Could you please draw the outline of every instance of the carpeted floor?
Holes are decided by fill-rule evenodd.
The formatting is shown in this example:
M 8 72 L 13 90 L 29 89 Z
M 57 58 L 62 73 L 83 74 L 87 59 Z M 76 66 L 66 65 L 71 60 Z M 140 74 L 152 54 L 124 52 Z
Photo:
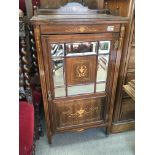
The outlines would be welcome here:
M 134 155 L 135 143 L 134 138 L 135 140 L 134 131 L 132 131 L 116 134 L 109 135 L 108 137 L 105 136 L 104 131 L 101 127 L 97 129 L 90 129 L 80 133 L 76 132 L 68 132 L 61 134 L 57 134 L 53 136 L 52 143 L 51 145 L 48 144 L 46 134 L 45 136 L 40 138 L 40 140 L 36 142 L 36 155 Z

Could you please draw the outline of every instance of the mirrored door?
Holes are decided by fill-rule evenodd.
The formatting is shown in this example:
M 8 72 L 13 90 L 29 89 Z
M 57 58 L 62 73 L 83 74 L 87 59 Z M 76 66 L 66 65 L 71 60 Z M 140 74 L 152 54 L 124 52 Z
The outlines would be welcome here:
M 54 98 L 73 96 L 87 94 L 93 94 L 105 91 L 106 87 L 107 76 L 109 60 L 110 51 L 111 43 L 110 41 L 89 41 L 85 42 L 72 42 L 54 43 L 50 43 L 50 59 L 52 68 L 51 73 L 53 79 L 52 79 L 54 87 Z

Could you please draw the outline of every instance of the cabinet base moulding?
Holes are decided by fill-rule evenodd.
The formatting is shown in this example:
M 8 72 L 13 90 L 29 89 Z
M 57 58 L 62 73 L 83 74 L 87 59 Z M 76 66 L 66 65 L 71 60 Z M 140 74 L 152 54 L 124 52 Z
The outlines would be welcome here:
M 135 121 L 130 121 L 132 122 L 125 122 L 121 123 L 123 122 L 119 123 L 114 124 L 116 123 L 114 123 L 112 124 L 111 129 L 111 133 L 117 133 L 126 131 L 130 130 L 134 130 L 135 128 Z

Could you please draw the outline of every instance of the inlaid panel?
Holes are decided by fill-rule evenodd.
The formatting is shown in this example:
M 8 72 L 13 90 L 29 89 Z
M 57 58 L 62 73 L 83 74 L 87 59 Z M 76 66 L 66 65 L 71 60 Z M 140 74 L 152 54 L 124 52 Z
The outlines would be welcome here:
M 113 27 L 113 32 L 119 32 L 120 26 L 120 24 L 110 24 L 112 25 L 106 24 L 100 24 L 84 25 L 76 23 L 78 24 L 74 25 L 72 24 L 65 26 L 67 25 L 42 25 L 41 28 L 41 33 L 44 34 L 69 34 L 76 33 L 80 34 L 85 33 L 96 33 L 109 32 L 108 27 L 109 29 L 109 26 Z
M 57 121 L 58 119 L 57 126 L 59 127 L 75 125 L 81 124 L 85 123 L 98 121 L 103 119 L 103 117 L 102 117 L 104 113 L 103 111 L 104 107 L 104 103 L 102 98 L 98 98 L 94 99 L 88 99 L 74 100 L 62 101 L 56 102 L 57 114 Z
M 87 56 L 85 57 L 75 57 L 77 58 L 72 57 L 66 58 L 67 77 L 68 86 L 69 85 L 79 84 L 86 83 L 93 83 L 95 80 L 95 72 L 96 60 L 96 56 Z

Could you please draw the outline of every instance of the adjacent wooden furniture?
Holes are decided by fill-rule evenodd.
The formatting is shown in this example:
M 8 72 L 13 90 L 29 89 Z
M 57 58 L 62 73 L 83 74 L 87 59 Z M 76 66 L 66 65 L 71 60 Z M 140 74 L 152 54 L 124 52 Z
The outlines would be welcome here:
M 111 132 L 113 133 L 120 132 L 128 130 L 134 129 L 135 123 L 134 119 L 135 117 L 135 106 L 134 101 L 124 90 L 123 86 L 128 84 L 130 81 L 135 79 L 135 35 L 134 37 L 135 32 L 135 28 L 134 5 L 134 1 L 133 1 L 130 9 L 129 18 L 129 23 L 126 28 L 126 32 L 124 45 L 122 54 L 120 68 L 118 78 L 116 95 L 114 111 L 113 116 L 113 122 L 111 128 Z
M 135 80 L 130 80 L 132 81 L 128 82 L 129 83 L 123 86 L 125 92 L 135 101 Z
M 20 100 L 19 105 L 19 155 L 24 155 L 22 154 L 29 155 L 35 154 L 35 147 L 34 136 L 34 113 L 33 100 L 31 88 L 30 83 L 30 78 L 29 73 L 30 71 L 28 58 L 26 33 L 25 28 L 24 15 L 22 10 L 19 10 L 19 102 Z
M 33 98 L 32 97 L 32 93 L 30 79 L 29 73 L 30 75 L 29 58 L 28 59 L 29 55 L 29 54 L 27 50 L 28 50 L 27 46 L 26 27 L 24 15 L 22 11 L 23 10 L 19 10 L 19 96 L 21 100 L 23 97 L 27 99 L 26 100 L 30 103 L 32 103 Z
M 42 96 L 41 92 L 36 85 L 37 84 L 39 80 L 36 77 L 38 74 L 37 63 L 36 56 L 34 39 L 33 32 L 32 28 L 30 28 L 28 23 L 27 19 L 22 10 L 19 10 L 19 100 L 22 101 L 26 101 L 34 106 L 35 115 L 35 139 L 39 139 L 39 137 L 43 135 L 43 133 L 40 118 L 40 109 L 42 101 Z M 32 63 L 31 64 L 31 59 L 34 62 Z M 33 74 L 33 79 L 32 77 Z
M 35 16 L 31 19 L 34 29 L 37 53 L 39 69 L 44 105 L 47 133 L 49 143 L 51 143 L 51 139 L 52 135 L 58 132 L 71 131 L 82 131 L 89 128 L 98 127 L 105 127 L 108 134 L 111 127 L 117 81 L 125 32 L 125 26 L 128 22 L 128 18 L 102 14 L 95 10 L 90 10 L 78 3 L 69 3 L 59 9 L 55 10 L 44 9 L 39 10 L 35 10 Z

